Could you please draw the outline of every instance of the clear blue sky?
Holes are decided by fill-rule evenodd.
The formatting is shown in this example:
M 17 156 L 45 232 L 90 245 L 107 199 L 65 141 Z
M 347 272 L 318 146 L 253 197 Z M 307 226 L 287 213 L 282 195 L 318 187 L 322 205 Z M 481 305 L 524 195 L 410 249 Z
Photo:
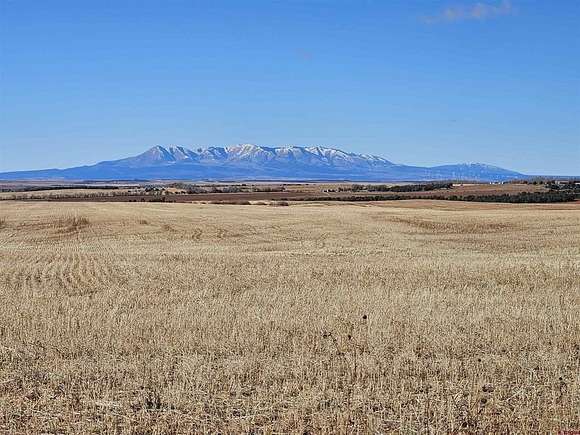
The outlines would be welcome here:
M 0 0 L 0 171 L 69 166 L 134 155 L 153 145 L 215 146 L 249 142 L 264 145 L 321 145 L 380 155 L 399 163 L 427 165 L 463 162 L 485 162 L 529 173 L 580 174 L 580 0 L 442 1 L 330 0 L 210 1 L 140 0 L 58 1 Z

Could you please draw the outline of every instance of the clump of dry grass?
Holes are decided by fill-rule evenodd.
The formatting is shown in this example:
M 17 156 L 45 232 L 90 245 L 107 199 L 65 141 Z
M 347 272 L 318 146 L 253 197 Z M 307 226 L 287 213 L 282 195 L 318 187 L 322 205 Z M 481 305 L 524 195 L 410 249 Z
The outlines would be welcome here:
M 274 206 L 289 206 L 289 203 L 286 201 L 272 201 L 274 202 L 270 202 L 269 205 Z
M 389 219 L 392 222 L 405 224 L 410 227 L 419 230 L 423 230 L 429 233 L 467 234 L 480 233 L 496 233 L 504 231 L 514 230 L 521 228 L 521 224 L 513 222 L 512 223 L 491 221 L 487 222 L 482 220 L 468 220 L 442 221 L 435 219 L 427 219 L 407 218 L 398 216 Z
M 57 218 L 55 225 L 59 228 L 68 231 L 72 232 L 80 230 L 90 225 L 90 220 L 85 216 L 80 216 L 75 214 L 73 215 L 69 215 Z
M 362 207 L 348 204 L 300 205 L 285 208 L 171 204 L 9 204 L 1 211 L 8 221 L 48 222 L 57 213 L 77 214 L 100 224 L 55 240 L 51 227 L 30 224 L 2 239 L 0 253 L 0 430 L 9 433 L 336 433 L 552 433 L 579 427 L 580 283 L 580 225 L 578 209 L 517 206 L 461 205 L 461 209 L 431 209 L 426 202 L 414 209 L 395 204 Z M 168 226 L 171 232 L 135 228 L 138 218 Z M 447 225 L 462 223 L 458 231 Z
M 214 200 L 216 201 L 211 201 L 208 203 L 215 205 L 251 205 L 251 202 L 247 200 Z
M 0 217 L 0 229 L 5 228 L 7 225 L 7 221 L 4 217 Z

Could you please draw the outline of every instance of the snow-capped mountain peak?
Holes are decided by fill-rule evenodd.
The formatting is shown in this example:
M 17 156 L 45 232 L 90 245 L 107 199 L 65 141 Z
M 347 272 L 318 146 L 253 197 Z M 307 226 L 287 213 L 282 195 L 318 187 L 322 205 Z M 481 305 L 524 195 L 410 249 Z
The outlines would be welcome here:
M 0 174 L 0 179 L 30 177 L 85 179 L 117 179 L 136 178 L 179 179 L 200 179 L 216 177 L 220 179 L 286 179 L 351 180 L 411 181 L 453 179 L 484 180 L 488 181 L 503 180 L 521 177 L 518 173 L 493 166 L 477 163 L 438 166 L 429 168 L 396 164 L 382 157 L 374 155 L 349 153 L 339 149 L 320 146 L 303 147 L 292 145 L 277 147 L 267 147 L 247 143 L 226 147 L 199 147 L 193 150 L 180 146 L 172 145 L 167 147 L 155 146 L 136 156 L 114 161 L 105 161 L 94 165 L 61 170 L 28 171 Z

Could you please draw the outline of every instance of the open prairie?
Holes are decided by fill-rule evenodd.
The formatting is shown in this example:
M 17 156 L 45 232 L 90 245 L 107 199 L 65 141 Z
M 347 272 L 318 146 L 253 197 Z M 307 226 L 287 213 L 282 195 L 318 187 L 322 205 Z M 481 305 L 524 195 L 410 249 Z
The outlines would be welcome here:
M 189 432 L 254 433 L 522 433 L 580 429 L 580 203 L 549 205 L 505 205 L 420 201 L 363 204 L 301 203 L 289 207 L 146 203 L 113 203 L 3 202 L 0 207 L 0 430 L 9 433 L 185 433 Z

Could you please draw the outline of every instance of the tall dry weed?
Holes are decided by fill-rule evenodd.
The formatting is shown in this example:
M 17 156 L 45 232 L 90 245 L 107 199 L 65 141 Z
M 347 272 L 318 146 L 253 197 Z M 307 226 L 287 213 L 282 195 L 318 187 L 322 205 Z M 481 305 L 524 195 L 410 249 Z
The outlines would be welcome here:
M 60 217 L 56 220 L 55 224 L 58 228 L 63 229 L 69 231 L 77 231 L 81 229 L 90 225 L 90 220 L 85 216 L 81 216 L 74 214 L 76 215 L 69 215 Z

